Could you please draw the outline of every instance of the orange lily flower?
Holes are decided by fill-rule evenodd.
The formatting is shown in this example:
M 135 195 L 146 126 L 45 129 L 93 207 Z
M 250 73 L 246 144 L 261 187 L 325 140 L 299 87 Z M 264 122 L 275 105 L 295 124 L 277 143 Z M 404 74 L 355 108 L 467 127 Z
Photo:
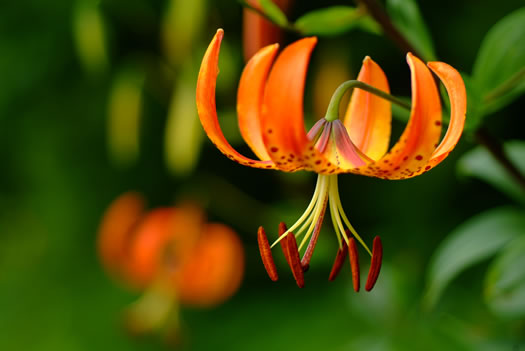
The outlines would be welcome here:
M 354 280 L 354 290 L 359 290 L 359 276 L 356 245 L 351 236 L 355 237 L 373 258 L 365 290 L 373 289 L 381 264 L 382 248 L 380 238 L 375 237 L 372 252 L 352 226 L 343 210 L 338 191 L 337 174 L 351 173 L 391 180 L 411 178 L 428 171 L 448 156 L 457 143 L 463 131 L 466 109 L 466 92 L 461 76 L 454 68 L 443 62 L 431 62 L 426 65 L 411 53 L 407 54 L 407 61 L 411 71 L 412 95 L 410 119 L 401 137 L 388 152 L 391 124 L 391 101 L 397 100 L 390 95 L 387 79 L 380 67 L 368 57 L 364 59 L 357 83 L 344 83 L 336 90 L 326 116 L 318 121 L 307 134 L 303 117 L 303 94 L 306 74 L 310 55 L 317 41 L 315 37 L 301 39 L 286 47 L 276 59 L 278 44 L 270 45 L 259 50 L 245 66 L 238 89 L 237 111 L 240 130 L 244 139 L 259 159 L 252 159 L 237 153 L 226 140 L 220 128 L 215 106 L 215 89 L 218 72 L 218 59 L 223 32 L 220 28 L 208 47 L 202 62 L 197 85 L 197 106 L 201 122 L 208 136 L 221 152 L 231 159 L 245 166 L 289 172 L 306 170 L 318 173 L 318 179 L 312 200 L 303 215 L 287 230 L 282 224 L 279 229 L 279 238 L 270 246 L 263 228 L 259 228 L 258 238 L 263 262 L 272 281 L 278 278 L 270 249 L 280 241 L 298 285 L 304 286 L 303 272 L 307 269 L 328 206 L 340 247 L 330 276 L 332 280 L 341 267 L 343 259 L 349 251 Z M 441 107 L 439 94 L 431 70 L 439 77 L 448 92 L 451 112 L 449 127 L 441 142 Z M 345 90 L 356 85 L 343 120 L 339 120 L 338 109 L 340 100 Z M 309 243 L 301 260 L 299 254 L 309 239 Z M 299 246 L 296 241 L 302 235 Z
M 254 11 L 246 8 L 243 11 L 243 53 L 246 61 L 250 59 L 258 50 L 265 46 L 281 41 L 283 36 L 283 32 L 281 28 Z M 285 14 L 291 5 L 292 0 L 272 0 Z M 257 0 L 248 0 L 246 1 L 251 7 L 260 8 L 259 1 Z
M 105 268 L 130 285 L 144 291 L 143 297 L 130 309 L 130 326 L 132 330 L 141 332 L 158 327 L 168 318 L 178 304 L 204 307 L 216 305 L 228 299 L 237 291 L 242 280 L 244 263 L 244 253 L 242 245 L 236 233 L 228 226 L 218 223 L 206 223 L 203 211 L 195 205 L 185 204 L 174 207 L 156 208 L 146 213 L 142 196 L 132 191 L 122 195 L 113 202 L 105 213 L 99 230 L 98 249 L 101 260 Z

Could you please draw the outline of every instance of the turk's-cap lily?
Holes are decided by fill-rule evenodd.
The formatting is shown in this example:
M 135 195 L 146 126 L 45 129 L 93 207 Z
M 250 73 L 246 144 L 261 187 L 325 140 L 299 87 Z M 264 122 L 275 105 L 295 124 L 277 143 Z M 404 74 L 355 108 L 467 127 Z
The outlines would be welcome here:
M 100 225 L 97 245 L 100 258 L 104 268 L 114 276 L 129 286 L 142 292 L 142 297 L 128 309 L 126 322 L 129 329 L 135 333 L 143 333 L 165 326 L 170 318 L 172 323 L 178 323 L 178 304 L 186 306 L 208 307 L 222 303 L 232 296 L 239 288 L 242 280 L 244 268 L 244 249 L 238 236 L 231 228 L 223 224 L 206 222 L 205 215 L 200 207 L 191 203 L 184 203 L 171 207 L 162 207 L 146 211 L 143 196 L 135 192 L 128 192 L 114 200 L 105 213 Z M 178 325 L 170 325 L 171 329 L 177 333 Z
M 385 179 L 407 179 L 428 171 L 448 156 L 457 143 L 463 131 L 466 109 L 466 92 L 461 76 L 454 68 L 443 62 L 431 62 L 426 65 L 418 58 L 408 52 L 407 61 L 411 71 L 412 97 L 410 120 L 398 141 L 388 150 L 391 131 L 391 101 L 403 105 L 404 103 L 390 95 L 387 79 L 380 67 L 369 57 L 365 58 L 357 80 L 345 82 L 335 92 L 325 115 L 306 133 L 303 115 L 303 98 L 305 81 L 310 55 L 317 41 L 315 37 L 301 39 L 286 47 L 277 58 L 278 44 L 261 48 L 246 64 L 239 83 L 237 102 L 238 121 L 241 134 L 258 159 L 251 159 L 235 151 L 225 138 L 219 125 L 215 104 L 215 89 L 218 72 L 218 60 L 223 31 L 219 29 L 210 44 L 203 58 L 197 84 L 197 107 L 201 122 L 210 140 L 229 158 L 243 165 L 257 168 L 281 170 L 287 172 L 306 170 L 318 173 L 318 179 L 312 201 L 297 222 L 288 229 L 282 224 L 279 229 L 279 237 L 270 247 L 263 227 L 259 228 L 258 239 L 263 262 L 272 281 L 278 278 L 270 248 L 280 242 L 298 285 L 304 286 L 303 272 L 307 270 L 328 205 L 340 247 L 330 277 L 334 279 L 345 257 L 349 251 L 355 291 L 359 290 L 359 268 L 355 242 L 351 237 L 355 237 L 373 258 L 365 290 L 371 290 L 379 274 L 383 247 L 378 236 L 375 240 L 371 251 L 352 226 L 343 210 L 339 196 L 337 174 L 350 173 Z M 445 136 L 441 139 L 442 118 L 440 98 L 431 70 L 437 75 L 446 88 L 450 101 L 450 122 Z M 338 115 L 341 98 L 348 88 L 355 88 L 343 120 Z M 308 239 L 309 243 L 300 262 L 298 252 L 302 251 Z M 295 240 L 302 235 L 299 246 Z

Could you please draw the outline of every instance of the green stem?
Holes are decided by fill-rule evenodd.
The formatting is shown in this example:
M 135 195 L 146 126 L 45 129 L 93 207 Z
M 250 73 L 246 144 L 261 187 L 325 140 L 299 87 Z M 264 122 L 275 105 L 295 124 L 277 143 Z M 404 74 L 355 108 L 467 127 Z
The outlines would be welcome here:
M 396 27 L 393 23 L 381 4 L 375 0 L 356 0 L 357 4 L 365 7 L 367 11 L 376 21 L 380 25 L 384 32 L 399 47 L 403 53 L 412 52 L 415 56 L 422 57 L 418 51 L 408 40 Z
M 347 90 L 354 88 L 357 88 L 366 91 L 382 98 L 398 105 L 410 111 L 411 106 L 402 100 L 395 97 L 385 92 L 363 82 L 355 80 L 350 80 L 343 83 L 337 88 L 332 97 L 328 107 L 325 119 L 330 122 L 337 120 L 339 117 L 339 106 L 343 97 Z
M 490 134 L 486 128 L 482 127 L 475 131 L 475 137 L 479 144 L 483 145 L 498 162 L 506 171 L 517 183 L 525 191 L 525 176 L 521 172 L 519 168 L 514 164 L 508 156 L 501 142 L 495 138 Z
M 518 84 L 524 80 L 525 80 L 525 67 L 524 67 L 516 73 L 507 80 L 497 87 L 491 91 L 484 97 L 484 102 L 488 103 L 500 97 L 514 88 Z

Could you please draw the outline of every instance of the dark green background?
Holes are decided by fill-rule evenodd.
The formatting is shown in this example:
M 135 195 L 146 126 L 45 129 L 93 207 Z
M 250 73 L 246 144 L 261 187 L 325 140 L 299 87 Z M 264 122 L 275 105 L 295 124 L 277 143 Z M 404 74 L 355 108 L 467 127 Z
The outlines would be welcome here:
M 190 177 L 179 178 L 169 175 L 163 160 L 163 132 L 168 101 L 146 90 L 141 133 L 141 155 L 136 165 L 124 169 L 113 166 L 109 160 L 106 143 L 106 107 L 113 74 L 133 55 L 160 55 L 159 24 L 165 3 L 161 1 L 102 0 L 101 8 L 110 28 L 110 70 L 95 78 L 84 71 L 74 49 L 72 29 L 73 1 L 3 1 L 0 7 L 0 310 L 0 350 L 152 350 L 169 348 L 160 335 L 142 338 L 129 337 L 122 328 L 121 311 L 136 298 L 105 275 L 96 257 L 95 242 L 98 223 L 108 203 L 122 192 L 132 189 L 145 193 L 151 207 L 166 205 L 181 197 L 194 196 L 204 201 L 210 219 L 228 223 L 238 231 L 246 248 L 246 276 L 240 291 L 223 305 L 212 309 L 182 309 L 186 349 L 197 350 L 487 350 L 524 350 L 524 321 L 502 319 L 489 312 L 482 299 L 482 283 L 486 265 L 478 265 L 453 282 L 436 308 L 429 312 L 420 309 L 427 265 L 438 243 L 457 225 L 482 210 L 509 203 L 509 199 L 484 183 L 456 177 L 455 160 L 474 145 L 472 136 L 465 135 L 452 155 L 434 171 L 407 181 L 387 181 L 351 175 L 340 176 L 341 199 L 353 224 L 369 243 L 374 235 L 381 235 L 385 251 L 383 271 L 374 292 L 353 294 L 348 266 L 334 284 L 326 281 L 337 245 L 328 220 L 325 225 L 303 291 L 297 288 L 281 257 L 279 261 L 280 281 L 273 284 L 267 277 L 259 257 L 255 236 L 258 225 L 265 225 L 274 236 L 279 220 L 293 221 L 306 206 L 313 191 L 315 174 L 289 174 L 245 168 L 223 157 L 206 138 L 198 167 Z M 437 57 L 462 71 L 470 72 L 482 38 L 492 25 L 509 12 L 524 5 L 521 0 L 472 1 L 422 1 L 420 7 L 435 42 Z M 334 38 L 322 38 L 313 59 L 314 67 L 320 51 L 332 46 L 344 51 L 349 57 L 348 65 L 356 72 L 363 57 L 368 54 L 385 69 L 394 94 L 409 94 L 409 77 L 404 57 L 387 38 L 356 31 Z M 226 30 L 225 40 L 234 48 L 237 62 L 241 63 L 241 7 L 234 1 L 209 1 L 202 41 L 194 45 L 203 48 L 219 26 Z M 491 133 L 502 139 L 524 139 L 523 98 L 486 120 Z M 344 1 L 296 1 L 290 19 L 321 6 L 349 3 Z M 235 102 L 235 85 L 221 92 L 219 107 L 232 109 Z M 161 96 L 170 96 L 170 85 L 160 85 Z M 394 131 L 400 132 L 402 125 L 395 121 Z M 307 90 L 306 112 L 311 110 Z

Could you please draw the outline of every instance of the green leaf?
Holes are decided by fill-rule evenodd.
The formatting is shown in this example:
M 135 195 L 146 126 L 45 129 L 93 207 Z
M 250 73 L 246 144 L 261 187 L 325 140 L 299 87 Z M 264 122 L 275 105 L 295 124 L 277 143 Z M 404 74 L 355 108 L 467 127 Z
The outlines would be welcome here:
M 491 265 L 488 271 L 485 283 L 485 298 L 490 308 L 496 313 L 505 317 L 519 317 L 525 315 L 525 268 L 525 235 L 525 227 L 522 227 L 522 236 L 509 243 L 503 252 Z
M 493 255 L 512 240 L 522 234 L 525 227 L 525 214 L 521 211 L 511 208 L 498 208 L 481 213 L 469 219 L 454 230 L 439 246 L 431 260 L 427 278 L 428 282 L 423 303 L 428 307 L 433 307 L 448 284 L 458 275 L 466 269 Z
M 259 0 L 259 4 L 262 10 L 272 22 L 282 27 L 286 27 L 288 25 L 288 21 L 286 16 L 277 5 L 272 2 L 272 0 Z
M 387 11 L 396 27 L 423 57 L 427 61 L 435 60 L 435 53 L 432 40 L 428 30 L 422 17 L 416 1 L 412 0 L 387 0 L 386 5 Z
M 294 27 L 304 35 L 318 35 L 323 36 L 338 35 L 358 26 L 363 29 L 378 34 L 380 31 L 378 24 L 361 10 L 353 7 L 345 6 L 335 6 L 312 11 L 302 16 L 295 22 Z
M 460 174 L 478 178 L 487 182 L 517 201 L 525 203 L 525 192 L 522 188 L 492 156 L 485 148 L 479 146 L 463 155 L 457 164 L 457 169 Z M 519 141 L 512 141 L 504 144 L 504 149 L 508 157 L 522 173 L 525 173 L 525 142 Z
M 523 45 L 523 38 L 525 38 L 525 8 L 521 8 L 506 16 L 492 27 L 484 38 L 474 65 L 473 72 L 473 78 L 486 100 L 483 107 L 485 114 L 497 111 L 511 102 L 520 95 L 525 92 L 525 45 Z M 510 80 L 515 82 L 498 93 L 498 88 Z M 520 76 L 519 72 L 523 72 Z

